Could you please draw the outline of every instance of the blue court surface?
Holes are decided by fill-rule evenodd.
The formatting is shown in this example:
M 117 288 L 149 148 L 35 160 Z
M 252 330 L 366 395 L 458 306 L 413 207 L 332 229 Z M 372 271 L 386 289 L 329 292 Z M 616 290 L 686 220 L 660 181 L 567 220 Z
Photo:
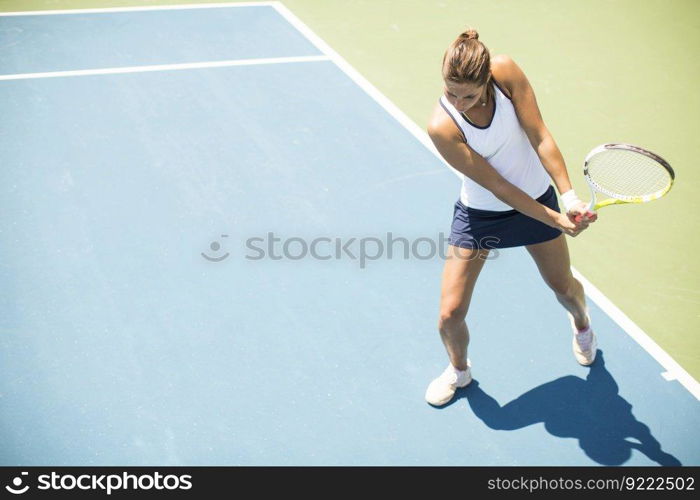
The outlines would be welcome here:
M 501 250 L 485 265 L 469 314 L 474 383 L 443 409 L 432 408 L 422 399 L 428 383 L 448 364 L 436 327 L 443 259 L 429 253 L 449 227 L 460 182 L 435 154 L 295 25 L 286 9 L 278 5 L 0 16 L 0 149 L 3 163 L 0 172 L 0 465 L 700 465 L 698 399 L 678 381 L 661 377 L 665 369 L 593 301 L 590 305 L 601 353 L 591 369 L 577 365 L 571 353 L 569 322 L 524 249 Z M 414 246 L 406 259 L 401 241 L 372 260 L 360 261 L 361 239 L 370 258 L 388 238 L 403 238 Z

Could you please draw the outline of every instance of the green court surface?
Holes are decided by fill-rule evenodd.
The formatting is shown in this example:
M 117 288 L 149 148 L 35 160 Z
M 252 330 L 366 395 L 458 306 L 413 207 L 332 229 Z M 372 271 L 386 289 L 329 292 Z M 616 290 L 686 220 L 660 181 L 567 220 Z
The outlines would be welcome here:
M 696 55 L 700 42 L 700 2 L 673 0 L 506 1 L 478 0 L 286 0 L 282 2 L 422 128 L 441 91 L 440 62 L 445 47 L 467 26 L 479 29 L 481 39 L 495 54 L 506 53 L 516 60 L 529 76 L 545 119 L 566 159 L 573 182 L 583 199 L 589 195 L 580 168 L 584 156 L 592 147 L 605 142 L 628 142 L 646 147 L 665 157 L 676 170 L 677 182 L 668 197 L 650 205 L 606 208 L 593 228 L 570 242 L 574 266 L 696 379 L 700 378 L 700 265 L 700 239 L 696 217 L 700 204 L 691 191 L 700 183 L 700 175 L 695 159 L 700 156 L 700 143 L 695 139 L 700 127 L 700 97 L 694 87 L 700 76 Z M 15 11 L 206 3 L 212 1 L 0 0 L 0 11 Z M 455 177 L 454 198 L 444 200 L 449 207 L 458 196 L 459 182 Z

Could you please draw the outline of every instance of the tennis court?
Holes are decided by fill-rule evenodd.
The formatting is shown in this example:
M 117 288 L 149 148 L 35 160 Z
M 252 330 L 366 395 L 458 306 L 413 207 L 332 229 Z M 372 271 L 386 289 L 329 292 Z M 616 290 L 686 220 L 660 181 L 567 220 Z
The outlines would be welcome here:
M 457 178 L 431 150 L 423 132 L 281 3 L 1 15 L 0 110 L 3 116 L 0 224 L 0 282 L 5 292 L 0 299 L 0 400 L 4 465 L 700 465 L 698 383 L 586 281 L 601 353 L 591 369 L 578 366 L 571 355 L 569 323 L 524 249 L 502 250 L 485 266 L 469 316 L 474 383 L 443 409 L 432 408 L 423 401 L 425 386 L 447 363 L 436 329 L 442 259 L 430 247 L 448 229 Z M 376 250 L 390 234 L 415 245 L 406 259 L 398 242 L 393 258 Z M 370 253 L 361 261 L 361 239 Z M 314 257 L 309 242 L 320 240 Z

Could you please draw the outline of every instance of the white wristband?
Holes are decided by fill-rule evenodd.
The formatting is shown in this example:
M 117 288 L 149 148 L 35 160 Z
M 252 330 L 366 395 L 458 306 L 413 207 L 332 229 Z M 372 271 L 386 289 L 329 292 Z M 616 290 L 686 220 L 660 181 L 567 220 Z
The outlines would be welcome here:
M 581 203 L 581 200 L 577 196 L 574 190 L 572 189 L 560 195 L 560 198 L 565 208 L 565 212 L 569 212 L 571 208 Z

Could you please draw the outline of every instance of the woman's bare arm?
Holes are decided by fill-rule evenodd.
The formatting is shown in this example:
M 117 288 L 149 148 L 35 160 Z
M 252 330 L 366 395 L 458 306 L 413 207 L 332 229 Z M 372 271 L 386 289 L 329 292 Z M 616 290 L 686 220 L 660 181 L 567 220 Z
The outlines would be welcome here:
M 520 212 L 548 225 L 559 229 L 573 236 L 579 233 L 579 228 L 559 213 L 539 203 L 523 191 L 505 179 L 481 156 L 468 146 L 456 125 L 441 106 L 437 105 L 430 120 L 428 127 L 428 132 L 435 146 L 444 159 L 454 168 L 494 194 L 497 198 Z
M 525 74 L 510 57 L 504 55 L 494 56 L 492 63 L 492 74 L 509 94 L 520 124 L 537 154 L 542 164 L 555 184 L 560 195 L 572 189 L 572 185 L 569 177 L 564 159 L 553 137 L 545 124 L 538 106 L 534 91 Z M 589 219 L 586 215 L 587 209 L 585 203 L 581 203 L 571 209 L 572 219 L 579 215 L 584 217 L 583 227 L 587 227 L 588 223 L 595 221 L 595 216 Z

